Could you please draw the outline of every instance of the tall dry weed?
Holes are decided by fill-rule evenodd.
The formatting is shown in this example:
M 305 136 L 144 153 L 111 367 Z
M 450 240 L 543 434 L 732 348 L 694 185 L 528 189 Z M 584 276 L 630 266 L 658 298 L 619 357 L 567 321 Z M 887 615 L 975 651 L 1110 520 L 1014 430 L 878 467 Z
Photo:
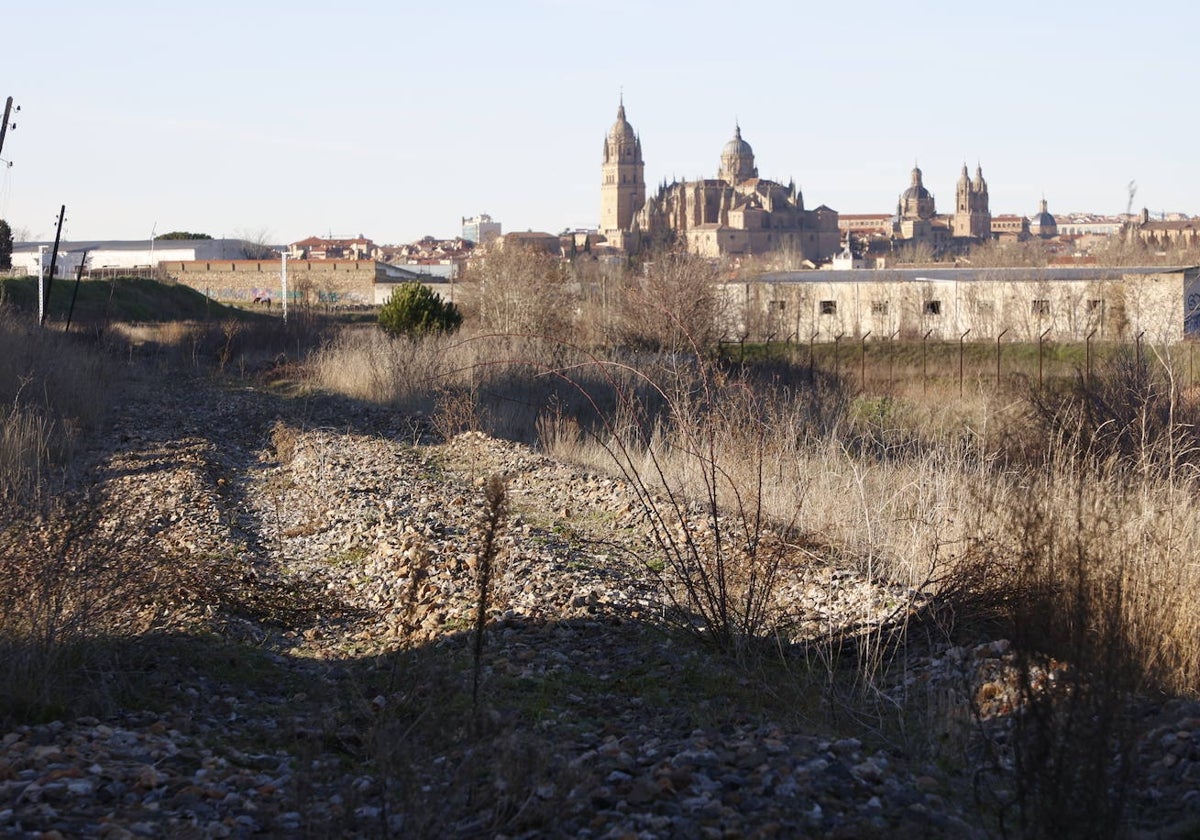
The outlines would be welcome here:
M 8 309 L 0 306 L 0 358 L 4 359 L 0 372 L 0 500 L 26 500 L 36 496 L 52 473 L 68 464 L 81 433 L 99 423 L 111 399 L 112 363 L 101 349 L 71 336 L 38 328 Z
M 75 711 L 105 700 L 106 685 L 94 682 L 89 674 L 116 675 L 100 658 L 104 646 L 113 639 L 130 638 L 153 628 L 176 590 L 175 574 L 157 550 L 148 523 L 116 512 L 103 501 L 91 497 L 62 498 L 34 506 L 10 505 L 0 513 L 0 692 L 0 717 L 25 720 Z

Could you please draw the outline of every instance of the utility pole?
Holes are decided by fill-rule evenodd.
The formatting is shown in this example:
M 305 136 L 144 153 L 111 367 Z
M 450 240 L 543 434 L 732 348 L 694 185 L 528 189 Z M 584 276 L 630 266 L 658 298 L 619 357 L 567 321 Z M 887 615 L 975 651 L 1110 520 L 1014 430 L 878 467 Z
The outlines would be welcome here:
M 45 307 L 41 313 L 40 322 L 43 327 L 48 309 L 49 299 L 49 293 L 55 272 L 62 228 L 65 218 L 65 205 L 62 204 L 56 230 L 56 236 L 53 248 L 51 261 L 50 272 L 46 284 L 44 299 L 45 299 Z
M 5 136 L 8 128 L 10 119 L 13 109 L 13 97 L 8 96 L 4 112 L 3 122 L 0 126 L 0 153 L 2 153 Z M 16 110 L 20 111 L 20 106 L 17 106 Z M 15 129 L 15 123 L 12 127 Z

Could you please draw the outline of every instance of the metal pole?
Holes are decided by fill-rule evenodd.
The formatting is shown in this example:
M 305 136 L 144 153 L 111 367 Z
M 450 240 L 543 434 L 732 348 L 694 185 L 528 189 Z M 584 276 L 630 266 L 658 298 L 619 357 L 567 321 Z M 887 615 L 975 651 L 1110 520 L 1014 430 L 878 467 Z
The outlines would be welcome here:
M 815 381 L 814 352 L 814 342 L 819 332 L 815 331 L 810 335 L 809 348 L 809 379 L 810 383 Z
M 923 394 L 927 392 L 927 341 L 933 330 L 931 329 L 924 334 L 922 341 L 922 376 Z
M 85 250 L 80 261 L 77 272 L 77 276 L 69 308 L 67 320 L 64 329 L 64 333 L 68 332 L 70 327 L 78 291 L 87 257 L 87 251 Z
M 1052 330 L 1048 328 L 1047 330 L 1040 334 L 1038 348 L 1038 379 L 1039 387 L 1043 386 L 1043 348 L 1045 337 Z
M 889 342 L 889 389 L 894 387 L 895 383 L 895 374 L 894 376 L 896 352 L 895 342 L 899 334 L 899 330 L 895 330 L 888 338 Z
M 835 351 L 834 352 L 834 375 L 835 381 L 840 376 L 840 341 L 844 334 L 845 333 L 838 333 L 834 338 Z
M 1097 330 L 1093 329 L 1088 335 L 1085 342 L 1086 350 L 1086 362 L 1085 385 L 1090 387 L 1092 380 L 1092 361 L 1093 357 L 1092 352 L 1092 342 Z
M 1005 334 L 1009 331 L 1009 328 L 1005 328 L 996 338 L 996 389 L 999 390 L 1001 382 L 1001 340 Z
M 861 350 L 860 363 L 861 367 L 860 374 L 860 387 L 862 391 L 866 392 L 866 339 L 873 332 L 869 330 L 862 336 L 861 343 Z
M 965 337 L 971 330 L 969 329 L 960 335 L 959 346 L 959 372 L 960 400 L 964 394 L 964 346 L 963 341 Z

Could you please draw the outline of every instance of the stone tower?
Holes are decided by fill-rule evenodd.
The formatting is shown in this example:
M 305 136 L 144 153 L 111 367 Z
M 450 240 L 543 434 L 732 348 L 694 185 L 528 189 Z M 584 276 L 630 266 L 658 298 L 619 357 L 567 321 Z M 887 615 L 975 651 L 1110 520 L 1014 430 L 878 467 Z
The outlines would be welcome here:
M 735 125 L 735 137 L 723 147 L 721 156 L 720 179 L 734 185 L 758 177 L 758 172 L 754 165 L 754 157 L 752 148 L 747 142 L 743 140 L 740 131 L 740 125 Z
M 602 168 L 601 209 L 600 230 L 612 243 L 621 247 L 622 233 L 630 231 L 635 216 L 645 203 L 644 165 L 640 141 L 632 127 L 627 121 L 622 97 L 618 110 L 616 121 L 605 138 Z
M 988 187 L 982 175 L 981 165 L 977 167 L 974 179 L 969 178 L 965 162 L 956 189 L 956 203 L 955 212 L 952 222 L 952 233 L 954 237 L 985 239 L 989 238 L 991 233 L 991 219 L 989 207 Z

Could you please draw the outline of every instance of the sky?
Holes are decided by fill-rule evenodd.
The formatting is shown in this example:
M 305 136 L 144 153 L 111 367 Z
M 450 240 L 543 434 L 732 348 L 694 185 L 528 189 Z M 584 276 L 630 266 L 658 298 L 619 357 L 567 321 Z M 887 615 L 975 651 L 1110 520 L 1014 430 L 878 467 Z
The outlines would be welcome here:
M 1200 112 L 1194 95 L 1200 3 L 1187 2 L 879 2 L 552 0 L 321 3 L 212 0 L 192 3 L 63 0 L 58 3 L 13 3 L 0 23 L 0 95 L 20 106 L 0 152 L 0 215 L 31 240 L 52 239 L 60 205 L 66 205 L 65 240 L 134 239 L 180 230 L 287 244 L 311 235 L 366 236 L 381 244 L 459 235 L 462 217 L 488 213 L 509 231 L 595 228 L 599 222 L 601 149 L 621 97 L 642 143 L 649 192 L 665 179 L 715 177 L 721 149 L 739 124 L 762 177 L 800 186 L 807 208 L 824 204 L 844 213 L 891 212 L 917 163 L 942 212 L 953 211 L 954 187 L 963 164 L 983 166 L 993 213 L 1033 214 L 1044 195 L 1052 212 L 1124 213 L 1135 182 L 1134 210 L 1200 213 Z

